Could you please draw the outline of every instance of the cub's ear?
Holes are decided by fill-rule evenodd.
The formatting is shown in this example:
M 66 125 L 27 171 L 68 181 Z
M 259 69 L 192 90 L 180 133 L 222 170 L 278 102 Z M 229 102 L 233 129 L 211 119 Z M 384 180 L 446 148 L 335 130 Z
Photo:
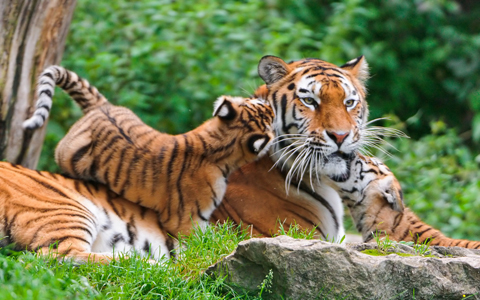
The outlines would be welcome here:
M 363 55 L 361 56 L 356 58 L 348 62 L 340 67 L 341 68 L 348 71 L 355 77 L 364 85 L 365 85 L 369 77 L 369 67 L 367 62 L 364 56 Z
M 221 96 L 215 101 L 214 106 L 214 110 L 213 115 L 214 117 L 218 117 L 224 120 L 233 120 L 236 116 L 238 111 L 234 108 L 237 106 L 233 98 L 229 96 Z
M 267 152 L 262 150 L 267 150 L 269 148 L 265 148 L 270 144 L 271 137 L 267 135 L 256 134 L 252 136 L 251 136 L 248 141 L 248 146 L 249 150 L 253 153 L 260 154 Z
M 258 71 L 259 75 L 264 81 L 267 85 L 267 87 L 280 80 L 286 76 L 290 71 L 288 64 L 281 59 L 277 57 L 268 55 L 270 56 L 264 56 L 260 61 L 258 67 Z

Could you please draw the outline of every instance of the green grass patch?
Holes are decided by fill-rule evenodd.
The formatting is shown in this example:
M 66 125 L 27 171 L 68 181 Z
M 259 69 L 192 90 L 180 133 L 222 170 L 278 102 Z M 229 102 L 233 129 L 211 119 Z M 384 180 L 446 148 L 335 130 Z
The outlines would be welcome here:
M 203 231 L 196 229 L 188 236 L 182 236 L 179 241 L 181 246 L 176 260 L 168 260 L 152 265 L 144 259 L 133 256 L 126 257 L 120 256 L 118 260 L 112 262 L 108 265 L 90 264 L 77 265 L 69 261 L 60 261 L 46 257 L 39 257 L 29 252 L 15 252 L 7 248 L 0 248 L 0 300 L 7 299 L 46 299 L 167 299 L 261 299 L 270 297 L 274 273 L 270 272 L 259 286 L 259 292 L 253 295 L 237 292 L 224 282 L 224 278 L 213 278 L 203 274 L 207 267 L 229 254 L 235 249 L 239 242 L 250 238 L 248 231 L 228 223 L 208 227 Z M 285 234 L 295 238 L 312 238 L 313 234 L 308 231 L 303 231 L 295 224 L 287 230 L 279 229 L 279 234 Z M 336 296 L 333 287 L 325 287 L 319 292 L 317 300 L 349 299 L 348 294 Z M 363 252 L 372 255 L 383 255 L 370 249 Z M 401 253 L 395 253 L 399 255 L 408 256 Z
M 249 295 L 236 292 L 225 283 L 223 278 L 213 279 L 203 273 L 208 267 L 233 251 L 240 242 L 250 238 L 248 229 L 244 230 L 229 223 L 206 227 L 203 231 L 197 228 L 188 236 L 181 236 L 179 240 L 180 246 L 175 260 L 166 260 L 153 265 L 136 255 L 123 256 L 107 265 L 93 264 L 76 264 L 69 261 L 59 261 L 53 258 L 41 257 L 29 252 L 15 252 L 7 248 L 0 248 L 0 299 L 113 299 L 262 299 L 268 292 L 268 277 L 257 295 Z M 287 230 L 279 230 L 278 235 L 285 234 L 295 238 L 313 238 L 313 233 L 302 230 L 295 225 Z
M 391 254 L 395 254 L 399 256 L 406 257 L 418 256 L 416 255 L 407 253 L 395 252 L 386 252 L 380 251 L 377 249 L 367 249 L 360 252 L 362 253 L 373 256 L 386 256 Z
M 255 299 L 255 297 L 237 294 L 226 285 L 222 279 L 213 279 L 203 274 L 204 270 L 210 265 L 233 251 L 239 242 L 248 238 L 248 233 L 229 223 L 210 227 L 203 231 L 196 229 L 191 235 L 181 237 L 180 241 L 181 247 L 176 260 L 169 260 L 153 265 L 138 257 L 121 257 L 108 265 L 90 264 L 77 265 L 71 262 L 39 257 L 32 253 L 18 253 L 14 255 L 9 255 L 3 251 L 0 255 L 0 300 L 7 299 L 186 299 Z

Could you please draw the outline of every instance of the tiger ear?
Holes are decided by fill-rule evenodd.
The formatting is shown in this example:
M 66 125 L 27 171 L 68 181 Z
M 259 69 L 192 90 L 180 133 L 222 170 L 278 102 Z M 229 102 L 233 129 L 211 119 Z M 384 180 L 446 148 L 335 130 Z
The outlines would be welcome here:
M 369 67 L 367 62 L 364 56 L 363 55 L 361 56 L 356 58 L 348 62 L 340 67 L 341 68 L 348 71 L 349 72 L 355 77 L 364 85 L 369 77 Z
M 265 151 L 262 150 L 268 149 L 267 146 L 270 146 L 269 142 L 271 141 L 271 137 L 268 135 L 264 135 L 256 134 L 249 138 L 248 142 L 248 146 L 249 150 L 253 153 L 260 154 L 260 153 L 264 154 Z
M 258 74 L 264 81 L 267 85 L 267 87 L 278 81 L 286 76 L 290 71 L 287 63 L 286 63 L 281 59 L 277 57 L 268 55 L 263 57 L 260 61 L 258 67 Z
M 231 98 L 233 97 L 225 96 L 221 96 L 215 101 L 214 106 L 214 111 L 213 115 L 214 117 L 218 117 L 225 120 L 232 120 L 236 117 L 237 113 L 237 112 L 234 106 L 234 99 Z

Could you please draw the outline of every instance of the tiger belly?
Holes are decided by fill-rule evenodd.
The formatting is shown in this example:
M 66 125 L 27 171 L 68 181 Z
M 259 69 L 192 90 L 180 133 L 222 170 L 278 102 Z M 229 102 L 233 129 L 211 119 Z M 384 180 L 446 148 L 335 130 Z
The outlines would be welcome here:
M 134 253 L 144 257 L 148 257 L 157 260 L 170 257 L 170 251 L 167 246 L 165 235 L 158 226 L 157 215 L 151 210 L 144 210 L 137 205 L 133 205 L 128 201 L 119 198 L 115 200 L 115 206 L 111 206 L 108 202 L 103 199 L 97 200 L 101 206 L 97 206 L 88 199 L 84 199 L 83 204 L 96 216 L 98 233 L 91 246 L 91 252 L 109 255 L 121 253 L 125 254 Z

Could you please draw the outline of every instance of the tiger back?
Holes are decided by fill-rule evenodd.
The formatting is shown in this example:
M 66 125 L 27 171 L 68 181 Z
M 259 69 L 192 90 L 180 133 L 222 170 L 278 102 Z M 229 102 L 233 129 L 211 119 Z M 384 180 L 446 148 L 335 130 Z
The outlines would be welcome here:
M 47 172 L 34 171 L 23 167 L 0 161 L 0 215 L 3 219 L 0 223 L 0 246 L 15 244 L 15 249 L 36 251 L 40 254 L 63 258 L 72 259 L 78 262 L 95 262 L 108 263 L 119 252 L 130 253 L 134 252 L 146 257 L 157 260 L 170 257 L 170 252 L 175 246 L 175 240 L 167 234 L 158 221 L 157 213 L 121 198 L 101 184 L 83 182 Z
M 62 171 L 72 177 L 101 182 L 122 197 L 140 205 L 153 209 L 159 213 L 160 221 L 169 235 L 176 236 L 180 232 L 187 235 L 193 223 L 206 226 L 212 212 L 221 202 L 226 189 L 227 179 L 231 172 L 243 165 L 253 161 L 266 153 L 273 138 L 272 122 L 273 112 L 269 104 L 254 98 L 245 98 L 225 96 L 218 98 L 214 105 L 214 117 L 192 131 L 179 135 L 171 135 L 159 132 L 146 125 L 127 108 L 112 105 L 85 80 L 80 78 L 74 73 L 59 67 L 54 66 L 47 69 L 40 77 L 37 91 L 40 103 L 50 103 L 39 106 L 31 119 L 25 122 L 25 128 L 33 128 L 43 125 L 37 122 L 49 116 L 45 107 L 51 107 L 54 86 L 58 85 L 66 90 L 84 110 L 85 116 L 72 126 L 68 133 L 59 143 L 56 150 L 56 160 Z
M 350 163 L 350 176 L 345 180 L 338 180 L 338 178 L 324 175 L 323 180 L 335 189 L 349 209 L 357 229 L 361 232 L 364 241 L 369 242 L 373 240 L 374 234 L 388 236 L 389 240 L 421 243 L 430 242 L 430 245 L 444 246 L 446 247 L 455 246 L 467 248 L 480 248 L 480 242 L 448 238 L 438 230 L 421 221 L 410 209 L 404 207 L 401 185 L 387 166 L 377 159 L 359 155 Z

